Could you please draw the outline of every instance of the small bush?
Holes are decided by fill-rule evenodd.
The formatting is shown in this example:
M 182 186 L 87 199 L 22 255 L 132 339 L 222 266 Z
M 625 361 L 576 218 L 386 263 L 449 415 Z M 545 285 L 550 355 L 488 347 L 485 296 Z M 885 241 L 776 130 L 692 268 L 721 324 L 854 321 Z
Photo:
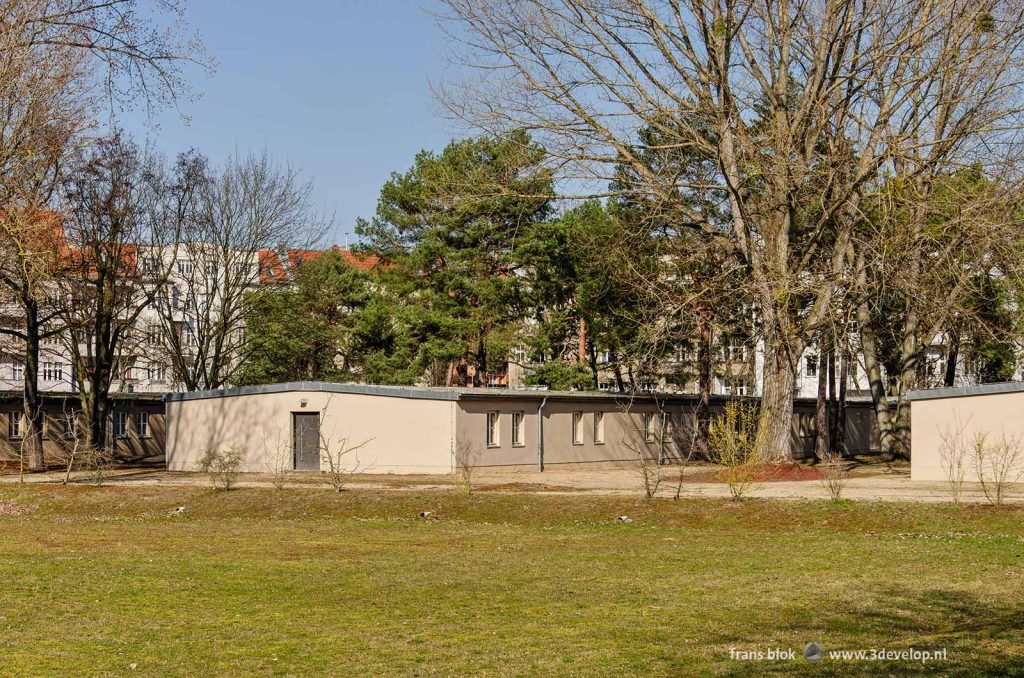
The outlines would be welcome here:
M 239 471 L 245 457 L 244 451 L 236 446 L 231 446 L 222 450 L 207 450 L 198 463 L 198 467 L 201 472 L 209 474 L 214 487 L 228 491 L 235 485 Z
M 833 502 L 839 501 L 849 479 L 847 463 L 838 453 L 828 452 L 823 456 L 819 468 L 822 475 L 821 483 L 828 492 Z
M 721 467 L 718 473 L 720 479 L 728 485 L 733 500 L 739 500 L 759 483 L 760 471 L 754 451 L 756 433 L 757 411 L 751 404 L 739 402 L 730 402 L 725 405 L 723 414 L 712 421 L 709 430 L 709 450 L 712 461 Z
M 111 451 L 105 448 L 86 445 L 80 456 L 80 468 L 86 472 L 88 478 L 97 486 L 102 486 L 109 475 L 113 465 L 113 456 Z
M 984 495 L 991 504 L 998 506 L 1002 505 L 1012 487 L 1024 473 L 1024 440 L 1019 436 L 1008 436 L 1004 433 L 996 443 L 988 444 L 988 434 L 978 432 L 975 437 L 973 447 L 975 470 Z
M 455 471 L 460 484 L 467 494 L 471 493 L 473 488 L 473 477 L 477 468 L 479 457 L 479 450 L 466 438 L 461 437 L 456 441 L 455 452 Z

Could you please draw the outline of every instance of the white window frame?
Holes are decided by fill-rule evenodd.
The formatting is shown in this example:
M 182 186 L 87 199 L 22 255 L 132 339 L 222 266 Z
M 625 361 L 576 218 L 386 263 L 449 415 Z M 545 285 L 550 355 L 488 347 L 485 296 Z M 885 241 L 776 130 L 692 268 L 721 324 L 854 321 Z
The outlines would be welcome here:
M 149 412 L 139 412 L 135 421 L 137 433 L 139 438 L 150 438 L 149 423 Z
M 500 447 L 500 411 L 488 411 L 486 417 L 486 444 L 488 448 L 493 448 Z
M 512 447 L 525 447 L 525 411 L 516 411 L 512 413 Z
M 572 428 L 571 432 L 573 445 L 583 445 L 583 439 L 584 435 L 583 428 L 583 419 L 584 413 L 580 411 L 572 412 Z
M 594 444 L 604 444 L 605 442 L 604 417 L 605 413 L 601 411 L 594 412 L 593 428 Z
M 128 413 L 124 411 L 115 411 L 113 414 L 113 420 L 112 424 L 113 432 L 114 439 L 124 439 L 128 437 L 129 419 Z
M 9 411 L 8 440 L 21 440 L 24 436 L 24 412 L 20 410 Z
M 821 357 L 817 354 L 811 354 L 806 357 L 805 364 L 805 375 L 812 378 L 817 377 L 818 371 L 818 363 Z
M 20 381 L 24 379 L 24 362 L 16 358 L 13 362 L 11 367 L 12 371 L 12 380 Z
M 654 426 L 654 413 L 650 412 L 643 412 L 643 426 L 644 440 L 649 443 L 656 441 Z

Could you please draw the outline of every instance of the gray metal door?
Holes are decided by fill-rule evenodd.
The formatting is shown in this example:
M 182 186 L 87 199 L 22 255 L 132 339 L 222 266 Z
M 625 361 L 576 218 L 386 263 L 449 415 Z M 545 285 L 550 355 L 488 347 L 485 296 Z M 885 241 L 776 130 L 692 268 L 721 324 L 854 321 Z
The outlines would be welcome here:
M 316 471 L 320 470 L 319 447 L 320 443 L 319 428 L 319 413 L 293 413 L 293 457 L 295 470 L 303 470 Z

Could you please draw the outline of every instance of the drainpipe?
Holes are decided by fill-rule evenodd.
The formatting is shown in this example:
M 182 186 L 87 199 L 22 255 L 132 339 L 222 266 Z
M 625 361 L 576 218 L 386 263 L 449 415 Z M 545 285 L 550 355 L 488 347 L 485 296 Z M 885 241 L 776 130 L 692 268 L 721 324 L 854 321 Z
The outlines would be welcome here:
M 540 472 L 544 472 L 544 444 L 543 421 L 543 409 L 549 396 L 545 395 L 542 400 L 538 408 L 537 414 L 538 418 L 538 438 L 537 445 L 538 469 Z

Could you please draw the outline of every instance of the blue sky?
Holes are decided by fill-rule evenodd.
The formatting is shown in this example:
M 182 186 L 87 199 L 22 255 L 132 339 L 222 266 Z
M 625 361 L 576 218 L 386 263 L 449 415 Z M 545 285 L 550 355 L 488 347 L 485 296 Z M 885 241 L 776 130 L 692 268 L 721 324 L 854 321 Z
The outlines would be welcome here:
M 197 73 L 191 79 L 202 98 L 181 108 L 192 120 L 187 126 L 174 111 L 164 111 L 156 119 L 156 131 L 149 131 L 140 112 L 122 115 L 122 125 L 141 138 L 147 138 L 169 156 L 194 146 L 216 162 L 235 151 L 267 151 L 275 159 L 291 162 L 315 182 L 316 208 L 335 213 L 334 240 L 343 244 L 358 216 L 372 216 L 380 187 L 392 171 L 407 169 L 420 148 L 441 149 L 459 130 L 443 117 L 430 91 L 430 84 L 442 81 L 447 74 L 446 39 L 429 12 L 437 9 L 430 0 L 245 0 L 194 0 L 189 7 L 189 24 L 198 30 L 211 56 L 219 63 L 211 78 Z

